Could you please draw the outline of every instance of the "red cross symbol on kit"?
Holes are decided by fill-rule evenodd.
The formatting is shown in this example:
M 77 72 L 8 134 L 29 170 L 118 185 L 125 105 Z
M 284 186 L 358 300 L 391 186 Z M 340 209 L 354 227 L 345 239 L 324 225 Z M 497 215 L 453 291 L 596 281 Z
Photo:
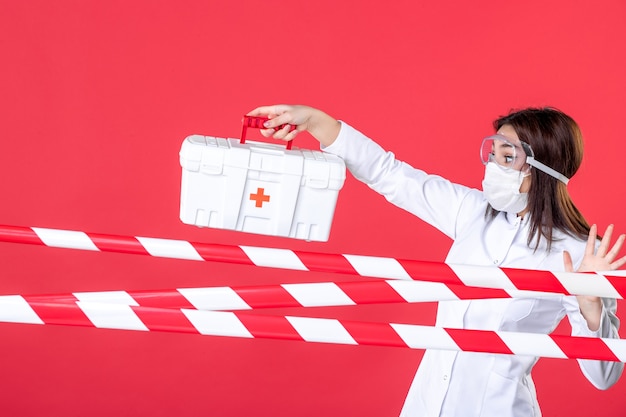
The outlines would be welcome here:
M 270 200 L 270 196 L 264 194 L 264 188 L 257 188 L 257 193 L 255 194 L 250 194 L 250 200 L 256 201 L 255 202 L 255 207 L 256 207 L 260 208 L 264 202 L 269 202 Z

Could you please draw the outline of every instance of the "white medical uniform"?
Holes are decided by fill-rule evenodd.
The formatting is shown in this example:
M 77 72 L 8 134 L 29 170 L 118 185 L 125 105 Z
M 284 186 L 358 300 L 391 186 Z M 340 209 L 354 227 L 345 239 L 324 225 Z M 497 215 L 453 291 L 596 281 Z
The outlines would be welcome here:
M 523 220 L 514 215 L 501 212 L 490 222 L 484 217 L 488 204 L 481 191 L 456 184 L 438 176 L 428 174 L 396 159 L 392 153 L 387 151 L 344 122 L 335 142 L 323 150 L 342 157 L 351 173 L 394 204 L 410 212 L 438 229 L 454 241 L 445 261 L 450 264 L 466 264 L 557 271 L 564 270 L 563 251 L 569 251 L 577 268 L 584 254 L 585 241 L 557 232 L 549 253 L 544 238 L 536 251 L 527 244 L 529 229 L 528 214 Z M 426 350 L 402 409 L 401 416 L 525 417 L 541 415 L 530 371 L 537 361 L 536 357 L 436 350 Z M 565 315 L 569 318 L 573 335 L 612 338 L 618 338 L 619 321 L 616 316 L 616 300 L 603 298 L 604 305 L 599 331 L 591 331 L 582 316 L 575 296 L 550 295 L 546 297 L 439 302 L 436 325 L 441 327 L 540 333 L 548 334 L 554 330 Z M 598 388 L 606 389 L 618 380 L 623 370 L 623 362 L 578 360 L 581 370 L 589 381 Z

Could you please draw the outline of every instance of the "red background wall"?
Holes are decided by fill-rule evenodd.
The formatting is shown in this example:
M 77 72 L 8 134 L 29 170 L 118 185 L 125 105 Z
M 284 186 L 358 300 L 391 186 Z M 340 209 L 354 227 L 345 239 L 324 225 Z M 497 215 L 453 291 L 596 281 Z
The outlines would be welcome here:
M 477 152 L 480 139 L 491 132 L 490 121 L 514 107 L 551 104 L 569 113 L 581 124 L 586 140 L 586 160 L 568 188 L 587 219 L 603 228 L 612 222 L 625 233 L 624 144 L 626 3 L 622 1 L 431 2 L 243 1 L 1 1 L 0 6 L 0 176 L 0 223 L 185 240 L 442 261 L 450 242 L 430 227 L 389 204 L 350 176 L 341 192 L 329 242 L 316 243 L 197 228 L 182 224 L 178 218 L 180 175 L 178 152 L 183 138 L 194 133 L 233 138 L 239 134 L 241 115 L 259 105 L 283 102 L 315 105 L 359 128 L 404 159 L 429 171 L 479 188 L 483 172 Z M 396 416 L 423 352 L 408 349 L 240 339 L 51 326 L 0 324 L 0 410 L 3 415 L 293 416 L 341 415 Z M 344 280 L 354 278 L 106 253 L 95 253 L 0 243 L 0 294 L 19 294 Z M 582 376 L 574 360 L 541 359 L 534 374 L 544 415 L 623 415 L 626 404 L 626 379 L 606 392 L 596 391 Z M 274 312 L 349 319 L 433 324 L 434 304 L 278 310 Z M 298 147 L 316 147 L 311 137 L 300 137 Z

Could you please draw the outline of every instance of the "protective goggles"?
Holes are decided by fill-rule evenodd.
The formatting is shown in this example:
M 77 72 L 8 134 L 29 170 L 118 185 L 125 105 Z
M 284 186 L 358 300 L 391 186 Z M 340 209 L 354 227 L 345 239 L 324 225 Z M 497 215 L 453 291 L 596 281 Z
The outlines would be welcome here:
M 485 165 L 489 162 L 494 162 L 501 167 L 522 171 L 526 164 L 530 165 L 543 172 L 561 181 L 565 184 L 569 183 L 569 178 L 544 164 L 534 159 L 534 154 L 531 147 L 527 143 L 520 141 L 514 143 L 505 136 L 496 134 L 483 139 L 480 152 L 481 160 Z

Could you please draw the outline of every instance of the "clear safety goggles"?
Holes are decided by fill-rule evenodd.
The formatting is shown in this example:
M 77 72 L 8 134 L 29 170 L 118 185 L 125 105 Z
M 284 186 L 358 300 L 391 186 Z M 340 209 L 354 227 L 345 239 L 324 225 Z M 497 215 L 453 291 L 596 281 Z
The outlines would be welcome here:
M 505 136 L 496 134 L 483 139 L 480 151 L 481 160 L 485 165 L 489 162 L 495 162 L 499 167 L 506 168 L 522 171 L 527 164 L 567 184 L 570 180 L 562 174 L 535 159 L 532 149 L 527 143 L 520 141 L 514 143 Z

